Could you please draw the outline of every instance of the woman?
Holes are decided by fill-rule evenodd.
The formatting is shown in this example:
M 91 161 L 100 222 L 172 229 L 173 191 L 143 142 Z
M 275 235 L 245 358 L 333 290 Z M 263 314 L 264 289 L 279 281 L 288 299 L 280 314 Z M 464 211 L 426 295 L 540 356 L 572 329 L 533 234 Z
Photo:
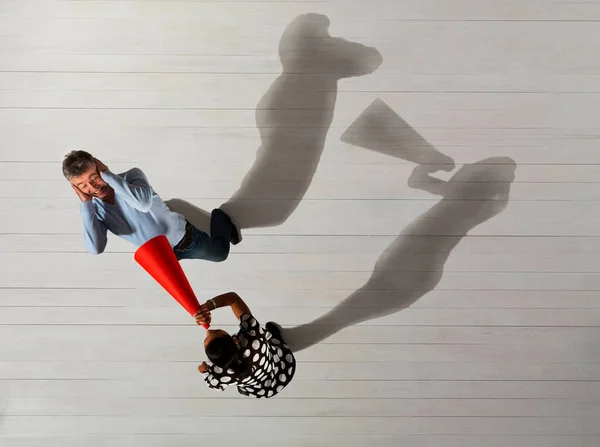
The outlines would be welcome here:
M 210 325 L 212 311 L 218 308 L 230 306 L 236 317 L 240 322 L 240 328 L 237 334 L 233 336 L 220 329 L 207 329 L 204 345 L 210 363 L 203 362 L 197 369 L 204 375 L 208 387 L 222 391 L 229 385 L 237 385 L 238 392 L 244 395 L 259 398 L 269 398 L 279 393 L 293 378 L 295 371 L 295 359 L 287 344 L 283 341 L 279 327 L 274 322 L 267 322 L 264 330 L 253 316 L 244 301 L 233 291 L 208 300 L 194 316 L 197 323 Z

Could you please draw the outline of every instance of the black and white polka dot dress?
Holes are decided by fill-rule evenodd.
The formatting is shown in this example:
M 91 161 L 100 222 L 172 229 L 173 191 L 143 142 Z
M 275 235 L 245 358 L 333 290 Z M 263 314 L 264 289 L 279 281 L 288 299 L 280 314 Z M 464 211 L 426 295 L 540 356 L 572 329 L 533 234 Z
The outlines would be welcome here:
M 235 384 L 240 394 L 260 398 L 269 398 L 279 393 L 293 378 L 296 366 L 294 355 L 286 344 L 261 327 L 255 318 L 251 315 L 246 313 L 240 317 L 240 330 L 236 336 L 244 357 L 251 359 L 251 373 L 245 377 L 238 379 L 232 370 L 226 370 L 209 363 L 208 371 L 204 375 L 204 379 L 210 388 L 223 390 L 228 386 Z

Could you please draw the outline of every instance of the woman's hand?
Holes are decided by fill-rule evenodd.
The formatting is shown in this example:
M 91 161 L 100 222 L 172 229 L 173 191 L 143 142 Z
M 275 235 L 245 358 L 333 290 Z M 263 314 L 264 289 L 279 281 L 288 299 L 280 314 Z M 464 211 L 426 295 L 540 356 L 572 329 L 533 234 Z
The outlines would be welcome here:
M 198 325 L 207 324 L 205 325 L 210 326 L 211 318 L 211 313 L 209 309 L 212 307 L 209 302 L 206 303 L 201 305 L 200 309 L 194 316 L 195 320 Z
M 198 370 L 200 373 L 204 373 L 208 371 L 208 366 L 206 362 L 203 362 L 202 364 L 198 366 Z

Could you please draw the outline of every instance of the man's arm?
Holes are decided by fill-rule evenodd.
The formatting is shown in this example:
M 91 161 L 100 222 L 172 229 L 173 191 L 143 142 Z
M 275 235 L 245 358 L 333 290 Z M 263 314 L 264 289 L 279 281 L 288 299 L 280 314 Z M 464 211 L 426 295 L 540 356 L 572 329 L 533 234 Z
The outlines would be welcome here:
M 150 211 L 152 204 L 153 192 L 144 173 L 138 168 L 133 168 L 126 173 L 124 178 L 116 175 L 107 169 L 101 173 L 103 179 L 114 189 L 115 193 L 126 200 L 134 208 L 145 213 Z
M 87 250 L 92 254 L 96 255 L 101 254 L 105 250 L 107 243 L 107 228 L 96 216 L 94 203 L 91 200 L 82 202 L 80 208 L 80 212 L 82 217 L 84 228 L 84 243 Z

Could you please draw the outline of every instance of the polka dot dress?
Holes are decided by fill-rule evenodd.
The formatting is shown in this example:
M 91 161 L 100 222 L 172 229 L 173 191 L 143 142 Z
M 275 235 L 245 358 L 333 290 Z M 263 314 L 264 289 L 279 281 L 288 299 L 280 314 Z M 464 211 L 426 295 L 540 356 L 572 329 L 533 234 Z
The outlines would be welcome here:
M 225 371 L 220 367 L 210 364 L 208 370 L 204 375 L 204 379 L 210 388 L 224 390 L 227 386 L 235 384 L 239 392 L 244 395 L 259 398 L 270 398 L 277 394 L 287 386 L 294 376 L 296 364 L 293 354 L 287 345 L 268 331 L 264 330 L 253 316 L 249 314 L 243 314 L 240 319 L 240 329 L 237 335 L 239 346 L 242 350 L 244 358 L 251 358 L 251 374 L 238 381 L 233 371 L 229 369 Z

